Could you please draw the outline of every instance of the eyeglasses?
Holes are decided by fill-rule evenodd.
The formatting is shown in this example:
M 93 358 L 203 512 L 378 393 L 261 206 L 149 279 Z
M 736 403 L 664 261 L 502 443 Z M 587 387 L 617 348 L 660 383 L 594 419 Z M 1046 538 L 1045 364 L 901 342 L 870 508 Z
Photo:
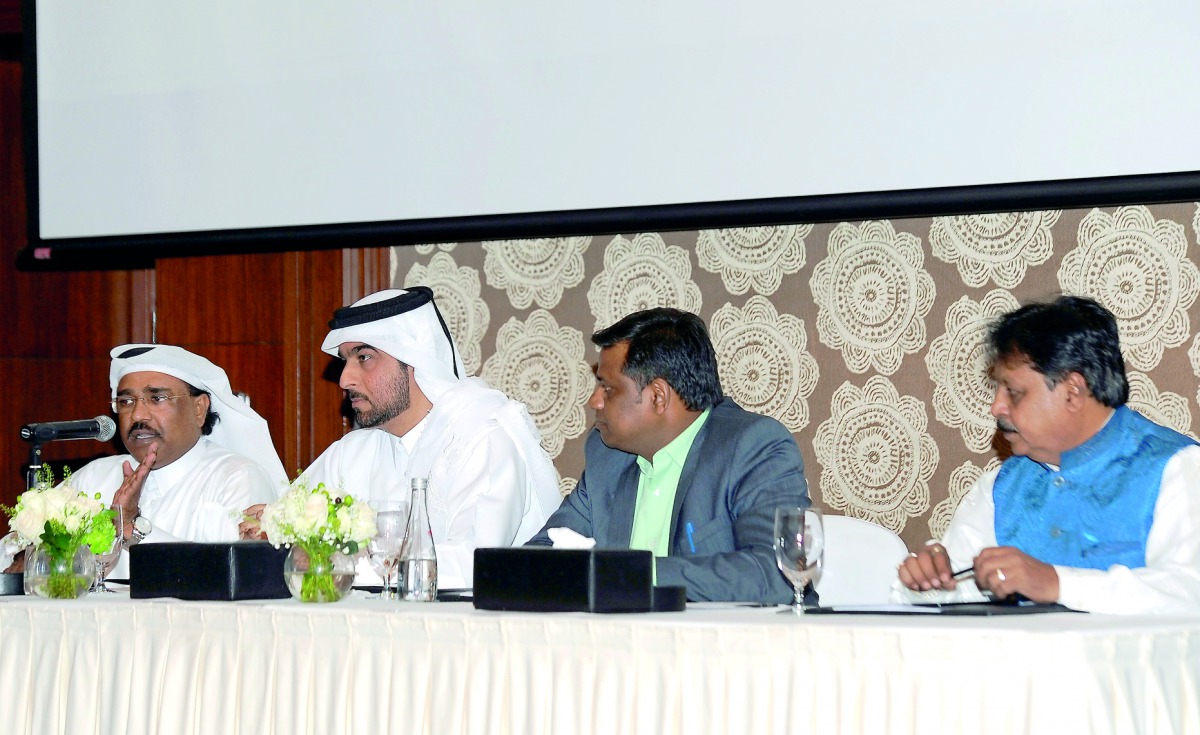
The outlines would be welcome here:
M 120 414 L 131 413 L 139 402 L 144 402 L 151 410 L 155 410 L 166 407 L 169 401 L 190 396 L 182 395 L 153 394 L 149 396 L 119 396 L 110 402 L 113 412 Z

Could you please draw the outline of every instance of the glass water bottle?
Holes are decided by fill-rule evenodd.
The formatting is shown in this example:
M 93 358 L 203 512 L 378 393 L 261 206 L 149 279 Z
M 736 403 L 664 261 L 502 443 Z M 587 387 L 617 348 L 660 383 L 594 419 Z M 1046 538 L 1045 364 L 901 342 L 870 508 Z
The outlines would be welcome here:
M 403 571 L 400 593 L 405 601 L 435 601 L 437 596 L 437 559 L 427 507 L 427 497 L 428 479 L 415 477 L 411 481 L 411 501 L 405 538 L 401 550 L 399 563 Z

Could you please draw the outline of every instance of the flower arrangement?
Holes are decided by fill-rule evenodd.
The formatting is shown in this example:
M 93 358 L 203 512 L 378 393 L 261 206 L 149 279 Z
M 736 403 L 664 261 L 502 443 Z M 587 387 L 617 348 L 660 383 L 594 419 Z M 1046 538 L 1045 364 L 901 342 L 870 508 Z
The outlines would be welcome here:
M 49 558 L 49 571 L 44 590 L 46 596 L 54 598 L 73 598 L 79 596 L 91 581 L 73 573 L 71 561 L 81 547 L 86 547 L 93 553 L 101 553 L 111 547 L 116 535 L 114 522 L 115 512 L 105 507 L 99 500 L 99 493 L 90 496 L 73 488 L 69 468 L 65 470 L 63 482 L 56 486 L 52 469 L 47 463 L 38 473 L 35 487 L 20 495 L 15 507 L 0 506 L 1 510 L 11 517 L 10 526 L 17 533 L 19 545 L 35 547 Z
M 269 541 L 277 547 L 287 545 L 293 548 L 290 563 L 298 546 L 307 558 L 296 561 L 285 570 L 289 588 L 298 599 L 307 602 L 336 601 L 345 595 L 353 581 L 353 563 L 338 571 L 339 555 L 353 555 L 376 534 L 375 513 L 367 504 L 358 502 L 351 496 L 330 490 L 322 483 L 311 489 L 302 475 L 283 496 L 262 511 L 261 526 Z

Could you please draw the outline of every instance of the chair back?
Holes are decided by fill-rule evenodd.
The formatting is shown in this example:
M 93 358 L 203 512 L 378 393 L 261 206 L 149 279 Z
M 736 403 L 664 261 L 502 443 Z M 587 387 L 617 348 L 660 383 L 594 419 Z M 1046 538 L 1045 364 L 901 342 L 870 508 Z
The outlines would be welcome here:
M 824 518 L 825 546 L 821 572 L 815 584 L 821 606 L 871 604 L 883 604 L 888 602 L 892 583 L 896 578 L 896 569 L 908 553 L 907 547 L 897 534 L 889 529 L 867 521 L 846 516 L 825 514 Z

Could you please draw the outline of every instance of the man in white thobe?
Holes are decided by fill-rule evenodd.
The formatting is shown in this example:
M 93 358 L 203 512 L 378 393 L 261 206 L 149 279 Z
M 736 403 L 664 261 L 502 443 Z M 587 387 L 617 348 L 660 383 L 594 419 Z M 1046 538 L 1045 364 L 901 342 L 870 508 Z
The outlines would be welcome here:
M 340 380 L 353 410 L 358 428 L 333 444 L 303 473 L 310 487 L 322 482 L 363 500 L 408 500 L 412 478 L 428 478 L 427 504 L 438 561 L 439 588 L 447 589 L 472 586 L 474 548 L 520 545 L 538 531 L 561 501 L 556 472 L 524 405 L 489 387 L 481 378 L 465 376 L 459 352 L 437 309 L 430 288 L 418 287 L 378 292 L 336 312 L 321 349 L 346 361 Z M 257 535 L 256 523 L 242 526 L 246 535 Z M 360 579 L 374 576 L 360 564 Z
M 70 485 L 89 494 L 99 493 L 101 502 L 122 507 L 125 520 L 124 534 L 130 543 L 188 541 L 209 542 L 237 540 L 241 510 L 248 505 L 272 500 L 287 480 L 265 422 L 243 399 L 233 393 L 226 372 L 205 358 L 172 345 L 133 344 L 111 350 L 110 384 L 121 439 L 130 454 L 97 459 L 73 474 Z M 126 576 L 125 553 L 111 576 Z

